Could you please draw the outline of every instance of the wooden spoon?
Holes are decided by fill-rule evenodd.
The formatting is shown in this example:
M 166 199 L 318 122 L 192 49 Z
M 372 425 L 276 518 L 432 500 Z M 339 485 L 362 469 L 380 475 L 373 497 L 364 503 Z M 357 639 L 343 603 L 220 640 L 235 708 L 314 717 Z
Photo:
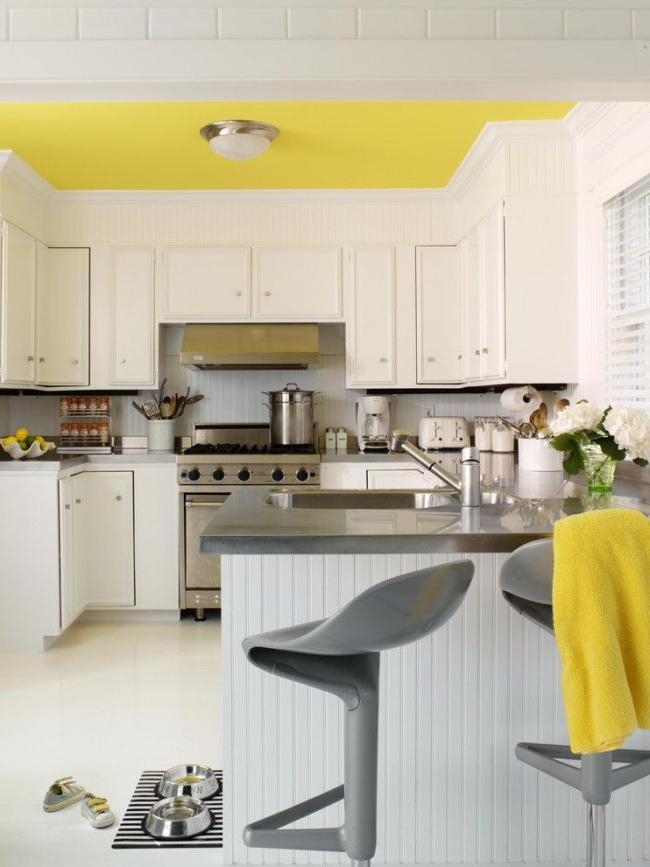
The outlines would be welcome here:
M 530 422 L 534 427 L 538 431 L 545 429 L 547 427 L 548 419 L 548 411 L 547 406 L 543 401 L 536 410 L 531 413 Z

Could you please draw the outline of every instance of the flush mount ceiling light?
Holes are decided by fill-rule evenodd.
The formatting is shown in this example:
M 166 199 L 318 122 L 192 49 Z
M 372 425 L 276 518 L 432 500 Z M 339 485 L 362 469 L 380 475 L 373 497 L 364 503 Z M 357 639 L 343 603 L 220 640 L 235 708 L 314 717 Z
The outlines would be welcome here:
M 269 148 L 272 140 L 279 134 L 279 130 L 274 126 L 261 122 L 246 120 L 228 120 L 210 123 L 200 130 L 200 134 L 209 144 L 212 150 L 227 159 L 238 160 L 250 159 L 259 156 Z

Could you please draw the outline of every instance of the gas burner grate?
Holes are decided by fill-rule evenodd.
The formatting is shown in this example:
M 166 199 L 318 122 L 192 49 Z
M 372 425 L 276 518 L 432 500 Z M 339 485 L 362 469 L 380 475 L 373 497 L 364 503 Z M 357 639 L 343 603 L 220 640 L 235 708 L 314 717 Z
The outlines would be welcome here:
M 256 444 L 250 445 L 243 443 L 197 443 L 185 450 L 184 454 L 191 455 L 258 455 L 317 454 L 314 445 L 298 445 L 286 446 L 282 445 Z
M 160 840 L 152 837 L 143 829 L 144 820 L 149 810 L 161 798 L 155 790 L 165 771 L 144 771 L 141 775 L 133 795 L 121 822 L 112 844 L 112 849 L 147 849 L 152 850 L 166 848 L 223 848 L 223 804 L 222 789 L 210 799 L 206 799 L 205 803 L 209 808 L 213 818 L 212 826 L 201 834 L 186 840 Z M 222 771 L 214 771 L 218 778 L 222 782 Z

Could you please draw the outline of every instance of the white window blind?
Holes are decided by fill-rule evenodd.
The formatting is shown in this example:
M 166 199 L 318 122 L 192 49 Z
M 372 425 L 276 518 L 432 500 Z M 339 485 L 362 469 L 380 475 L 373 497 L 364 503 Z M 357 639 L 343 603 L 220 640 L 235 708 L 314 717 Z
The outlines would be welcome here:
M 610 401 L 622 404 L 650 406 L 650 175 L 625 190 L 605 204 L 606 230 L 607 306 L 607 387 Z

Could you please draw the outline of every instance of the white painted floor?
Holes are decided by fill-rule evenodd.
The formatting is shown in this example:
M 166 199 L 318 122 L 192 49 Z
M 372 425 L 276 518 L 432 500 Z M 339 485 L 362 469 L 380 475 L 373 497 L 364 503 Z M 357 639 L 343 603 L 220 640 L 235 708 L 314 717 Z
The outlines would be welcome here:
M 166 768 L 186 760 L 221 768 L 222 752 L 220 625 L 216 619 L 200 623 L 189 620 L 173 623 L 88 623 L 75 625 L 46 653 L 0 653 L 0 867 L 88 867 L 148 865 L 191 867 L 221 863 L 221 850 L 132 852 L 111 849 L 112 839 L 142 769 Z M 52 780 L 70 773 L 91 792 L 108 796 L 119 819 L 111 829 L 94 830 L 80 815 L 78 804 L 49 815 L 42 810 L 42 796 Z

